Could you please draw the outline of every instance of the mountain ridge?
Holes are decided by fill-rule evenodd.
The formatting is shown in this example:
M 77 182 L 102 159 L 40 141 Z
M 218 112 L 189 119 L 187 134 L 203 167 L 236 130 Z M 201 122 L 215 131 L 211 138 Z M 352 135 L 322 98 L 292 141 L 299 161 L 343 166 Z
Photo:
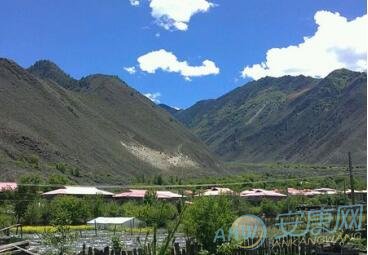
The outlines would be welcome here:
M 365 143 L 366 117 L 366 73 L 355 72 L 345 69 L 340 69 L 332 72 L 324 78 L 313 78 L 305 76 L 285 76 L 277 78 L 267 77 L 246 84 L 231 91 L 216 99 L 201 101 L 186 109 L 173 115 L 189 128 L 209 146 L 211 150 L 225 160 L 259 163 L 280 161 L 287 162 L 338 164 L 345 164 L 347 151 L 351 150 L 357 162 L 365 165 L 366 155 Z
M 7 59 L 0 59 L 0 107 L 4 110 L 0 111 L 0 165 L 4 170 L 2 174 L 8 178 L 15 178 L 25 172 L 38 172 L 42 174 L 63 174 L 76 181 L 97 182 L 124 183 L 138 175 L 153 175 L 158 174 L 192 176 L 214 173 L 219 174 L 224 172 L 220 162 L 216 160 L 201 142 L 172 117 L 145 97 L 116 77 L 107 75 L 90 75 L 79 80 L 63 74 L 55 64 L 47 62 L 41 65 L 26 69 Z M 80 176 L 69 174 L 77 168 Z M 58 169 L 60 164 L 65 165 L 62 170 Z M 46 69 L 52 66 L 52 72 Z

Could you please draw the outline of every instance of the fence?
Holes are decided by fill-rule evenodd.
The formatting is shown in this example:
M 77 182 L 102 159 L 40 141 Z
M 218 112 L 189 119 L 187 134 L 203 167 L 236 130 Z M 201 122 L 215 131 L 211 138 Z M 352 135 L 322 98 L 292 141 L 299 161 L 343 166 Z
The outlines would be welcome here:
M 235 249 L 229 255 L 335 255 L 339 254 L 350 255 L 359 255 L 359 251 L 354 249 L 344 248 L 338 245 L 330 244 L 326 245 L 318 244 L 311 241 L 306 241 L 306 239 L 295 237 L 290 237 L 286 238 L 280 239 L 277 242 L 266 239 L 262 245 L 253 250 L 242 248 Z M 83 246 L 83 250 L 78 255 L 153 255 L 152 248 L 149 244 L 144 247 L 131 250 L 116 250 L 106 247 L 102 250 L 90 247 Z M 180 247 L 178 243 L 174 243 L 170 250 L 165 254 L 176 255 L 197 255 L 201 249 L 200 245 L 188 241 L 185 247 Z M 256 240 L 250 240 L 247 245 L 252 244 Z

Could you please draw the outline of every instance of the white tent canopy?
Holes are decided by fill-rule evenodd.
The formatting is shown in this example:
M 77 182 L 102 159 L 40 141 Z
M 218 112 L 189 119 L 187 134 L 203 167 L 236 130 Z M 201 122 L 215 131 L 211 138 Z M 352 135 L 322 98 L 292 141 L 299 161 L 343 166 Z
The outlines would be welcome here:
M 119 225 L 132 228 L 139 227 L 137 226 L 141 225 L 141 221 L 133 217 L 98 217 L 87 222 L 87 224 L 98 225 Z

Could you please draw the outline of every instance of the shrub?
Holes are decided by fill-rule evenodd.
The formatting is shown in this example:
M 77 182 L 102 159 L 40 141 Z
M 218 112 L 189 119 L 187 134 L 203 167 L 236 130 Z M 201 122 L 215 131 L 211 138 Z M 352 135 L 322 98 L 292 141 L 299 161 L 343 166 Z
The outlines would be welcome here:
M 50 211 L 51 221 L 54 221 L 58 219 L 60 214 L 62 214 L 64 218 L 72 224 L 80 224 L 85 223 L 90 215 L 89 211 L 84 199 L 68 196 L 64 196 L 60 197 L 53 199 L 50 205 Z
M 216 243 L 212 242 L 216 231 L 220 228 L 227 230 L 230 225 L 231 225 L 235 218 L 230 198 L 223 196 L 219 197 L 200 197 L 194 200 L 192 205 L 186 210 L 183 222 L 183 229 L 187 235 L 195 237 L 203 246 L 203 248 L 211 252 L 215 252 L 216 248 Z

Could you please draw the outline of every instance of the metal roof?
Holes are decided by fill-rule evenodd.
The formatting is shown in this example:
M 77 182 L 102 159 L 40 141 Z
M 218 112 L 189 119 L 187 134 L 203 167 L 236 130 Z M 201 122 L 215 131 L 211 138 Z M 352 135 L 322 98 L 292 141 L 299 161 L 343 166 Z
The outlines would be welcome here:
M 144 198 L 145 194 L 146 194 L 147 190 L 130 189 L 129 191 L 124 192 L 114 195 L 114 197 L 119 198 Z M 161 199 L 180 198 L 182 197 L 182 195 L 169 191 L 156 191 L 157 198 Z
M 96 218 L 91 220 L 86 223 L 89 224 L 111 224 L 118 225 L 127 223 L 133 220 L 139 222 L 139 220 L 134 217 L 98 217 Z
M 64 188 L 58 189 L 43 193 L 43 195 L 96 195 L 111 196 L 114 194 L 113 193 L 106 191 L 95 188 L 97 187 L 73 186 L 65 186 Z
M 270 190 L 258 189 L 252 189 L 250 190 L 245 190 L 240 193 L 240 196 L 243 197 L 286 197 L 286 195 Z

